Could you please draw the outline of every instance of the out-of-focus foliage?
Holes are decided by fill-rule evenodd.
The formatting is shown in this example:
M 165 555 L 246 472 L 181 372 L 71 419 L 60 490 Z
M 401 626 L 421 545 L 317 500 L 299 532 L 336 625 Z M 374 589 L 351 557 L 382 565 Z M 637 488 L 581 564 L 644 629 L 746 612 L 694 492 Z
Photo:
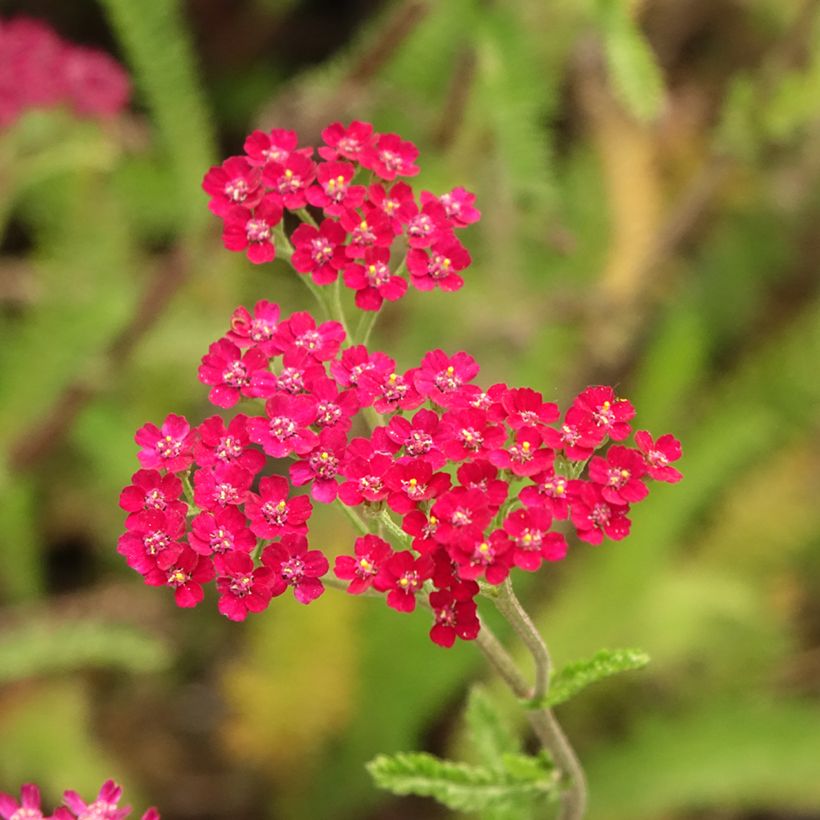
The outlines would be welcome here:
M 198 420 L 211 412 L 195 375 L 200 356 L 225 329 L 233 306 L 266 297 L 292 310 L 308 307 L 301 284 L 279 264 L 256 268 L 223 249 L 198 184 L 221 145 L 232 154 L 253 127 L 295 127 L 308 144 L 333 120 L 367 119 L 416 141 L 422 152 L 420 187 L 439 192 L 461 184 L 477 193 L 484 220 L 465 233 L 475 264 L 459 294 L 415 294 L 386 310 L 373 341 L 408 368 L 429 348 L 467 349 L 481 361 L 484 381 L 530 385 L 561 401 L 589 383 L 611 382 L 638 407 L 638 425 L 682 438 L 684 482 L 658 491 L 635 513 L 631 539 L 598 547 L 574 544 L 567 561 L 522 586 L 560 666 L 608 646 L 642 646 L 654 659 L 646 671 L 601 682 L 558 709 L 589 770 L 593 818 L 742 818 L 820 812 L 816 772 L 820 751 L 820 506 L 820 377 L 820 127 L 820 13 L 817 3 L 750 2 L 401 0 L 320 5 L 294 0 L 104 2 L 41 0 L 36 7 L 67 37 L 113 48 L 129 66 L 138 93 L 130 114 L 103 125 L 76 122 L 64 111 L 33 112 L 0 134 L 0 567 L 0 743 L 0 790 L 34 779 L 56 794 L 68 785 L 91 791 L 109 775 L 136 785 L 170 818 L 347 819 L 435 817 L 431 802 L 388 798 L 374 790 L 363 764 L 377 754 L 419 749 L 490 771 L 492 758 L 528 749 L 524 725 L 512 734 L 495 712 L 516 713 L 470 645 L 442 651 L 427 640 L 425 613 L 401 617 L 372 601 L 347 599 L 332 591 L 307 609 L 284 600 L 244 626 L 226 623 L 208 606 L 186 613 L 124 571 L 114 547 L 122 520 L 116 496 L 135 468 L 133 430 L 174 410 Z M 331 551 L 347 549 L 351 534 L 326 517 L 316 534 Z M 458 721 L 467 688 L 480 675 L 490 688 L 469 700 L 467 733 Z M 523 820 L 523 809 L 484 812 L 486 820 Z M 32 9 L 8 0 L 8 13 Z

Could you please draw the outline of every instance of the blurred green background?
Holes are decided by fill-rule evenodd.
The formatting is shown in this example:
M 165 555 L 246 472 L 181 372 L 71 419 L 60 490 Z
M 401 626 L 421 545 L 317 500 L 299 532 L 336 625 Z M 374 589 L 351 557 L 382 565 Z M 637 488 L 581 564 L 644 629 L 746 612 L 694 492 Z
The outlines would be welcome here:
M 74 121 L 66 112 L 34 112 L 0 135 L 0 791 L 35 779 L 54 800 L 65 787 L 92 793 L 108 775 L 121 779 L 135 805 L 157 804 L 167 820 L 397 820 L 454 817 L 426 800 L 388 798 L 374 790 L 362 765 L 379 752 L 419 749 L 471 759 L 459 715 L 470 684 L 485 678 L 502 711 L 517 712 L 470 644 L 446 652 L 428 641 L 426 614 L 406 616 L 332 592 L 307 609 L 286 598 L 241 626 L 219 617 L 211 599 L 195 611 L 177 611 L 169 594 L 143 586 L 114 550 L 123 519 L 116 497 L 136 467 L 133 431 L 177 411 L 196 421 L 211 413 L 195 370 L 209 343 L 222 335 L 234 305 L 270 298 L 290 310 L 310 307 L 301 284 L 279 263 L 256 268 L 223 248 L 199 180 L 255 127 L 294 127 L 307 145 L 333 120 L 367 119 L 420 145 L 420 186 L 440 193 L 460 184 L 476 192 L 484 219 L 464 235 L 476 263 L 458 295 L 412 293 L 379 321 L 374 342 L 408 368 L 430 347 L 469 351 L 482 363 L 483 381 L 530 385 L 563 403 L 588 383 L 612 383 L 638 407 L 638 425 L 682 439 L 684 483 L 659 487 L 635 513 L 632 537 L 596 548 L 577 543 L 567 561 L 542 573 L 523 590 L 560 665 L 605 647 L 640 646 L 653 656 L 650 669 L 602 684 L 558 711 L 589 772 L 592 819 L 775 820 L 820 818 L 820 230 L 820 3 L 776 0 L 397 0 L 393 2 L 293 0 L 0 0 L 2 17 L 25 13 L 51 23 L 65 39 L 107 49 L 127 65 L 137 87 L 129 113 L 105 125 Z M 348 548 L 353 535 L 328 514 L 317 521 L 314 540 L 332 552 Z

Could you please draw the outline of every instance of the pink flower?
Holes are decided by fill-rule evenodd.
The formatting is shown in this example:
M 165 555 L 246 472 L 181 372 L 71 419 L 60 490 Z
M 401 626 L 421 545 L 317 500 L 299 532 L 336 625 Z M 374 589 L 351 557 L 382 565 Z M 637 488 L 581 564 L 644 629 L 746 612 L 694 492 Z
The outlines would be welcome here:
M 395 235 L 389 219 L 379 210 L 366 204 L 363 215 L 354 210 L 345 211 L 340 218 L 340 224 L 348 234 L 348 244 L 345 248 L 345 253 L 348 258 L 361 258 L 369 248 L 375 247 L 388 248 L 392 245 Z
M 366 147 L 360 154 L 359 162 L 364 167 L 372 170 L 380 177 L 385 180 L 392 180 L 397 176 L 413 176 L 419 173 L 419 168 L 414 164 L 419 152 L 415 145 L 411 142 L 402 140 L 397 134 L 380 134 L 374 144 Z
M 504 529 L 513 544 L 513 561 L 516 566 L 527 571 L 536 571 L 543 561 L 557 561 L 566 557 L 567 545 L 564 536 L 555 532 L 549 532 L 551 524 L 551 516 L 547 510 L 542 508 L 517 509 L 504 519 Z
M 457 411 L 448 411 L 442 416 L 440 426 L 435 438 L 437 445 L 451 461 L 457 462 L 480 457 L 486 458 L 489 453 L 502 445 L 507 436 L 506 430 L 499 425 L 490 424 L 486 414 L 480 410 L 468 409 Z
M 557 404 L 550 402 L 544 402 L 541 393 L 529 388 L 507 389 L 501 399 L 501 406 L 497 412 L 503 409 L 503 413 L 509 426 L 516 430 L 522 427 L 532 427 L 553 423 L 561 416 Z M 492 413 L 492 417 L 496 420 L 496 416 Z
M 143 448 L 137 455 L 142 467 L 149 469 L 164 469 L 176 473 L 187 470 L 193 462 L 193 451 L 194 435 L 186 418 L 175 414 L 168 414 L 160 429 L 150 422 L 139 429 L 135 435 L 135 442 Z
M 680 442 L 670 434 L 662 435 L 655 442 L 647 431 L 638 431 L 635 435 L 635 442 L 643 455 L 646 468 L 649 475 L 653 479 L 670 483 L 676 483 L 682 479 L 682 474 L 676 469 L 670 466 L 670 462 L 678 460 L 682 454 Z
M 618 505 L 605 501 L 598 486 L 579 480 L 571 480 L 568 488 L 571 504 L 571 519 L 580 539 L 594 545 L 600 544 L 605 534 L 613 540 L 621 540 L 629 534 L 631 523 L 627 516 L 629 509 L 628 505 Z
M 279 393 L 268 399 L 265 406 L 267 418 L 252 417 L 247 420 L 248 435 L 252 441 L 262 446 L 267 454 L 277 458 L 282 458 L 294 453 L 302 455 L 313 449 L 318 441 L 318 436 L 308 428 L 317 418 L 317 405 L 315 399 L 308 396 L 293 396 L 283 393 Z
M 324 586 L 319 578 L 328 572 L 329 566 L 327 559 L 320 550 L 307 550 L 307 539 L 301 535 L 290 534 L 283 537 L 280 542 L 267 546 L 262 555 L 263 564 L 270 569 L 273 576 L 278 577 L 287 585 L 293 587 L 296 599 L 303 604 L 308 604 L 324 593 Z
M 306 223 L 296 227 L 291 238 L 294 247 L 294 251 L 291 262 L 294 268 L 301 273 L 310 273 L 317 285 L 325 285 L 334 282 L 338 276 L 338 272 L 347 262 L 344 245 L 347 235 L 343 227 L 331 219 L 324 219 L 318 229 Z
M 289 498 L 290 485 L 283 476 L 270 476 L 261 478 L 258 495 L 251 493 L 245 505 L 245 512 L 250 521 L 251 531 L 257 536 L 264 539 L 271 539 L 287 534 L 306 534 L 308 530 L 307 522 L 312 513 L 312 505 L 310 499 L 305 495 Z
M 387 499 L 389 507 L 396 512 L 403 515 L 419 507 L 422 502 L 436 498 L 449 489 L 452 479 L 445 473 L 434 473 L 431 463 L 421 460 L 415 460 L 402 464 L 397 464 L 385 475 L 385 483 L 391 492 Z
M 216 584 L 220 597 L 218 603 L 219 612 L 234 621 L 244 621 L 249 612 L 260 612 L 266 609 L 272 597 L 281 595 L 286 588 L 285 582 L 266 567 L 255 568 L 253 560 L 247 553 L 232 551 L 217 556 L 215 560 Z
M 400 612 L 412 612 L 416 605 L 415 595 L 422 590 L 425 581 L 432 577 L 434 565 L 431 556 L 414 557 L 410 551 L 403 551 L 392 554 L 382 565 L 373 583 L 374 587 L 381 592 L 387 592 L 387 605 Z
M 214 568 L 209 558 L 198 554 L 186 546 L 176 559 L 173 565 L 163 571 L 158 567 L 145 574 L 145 582 L 150 585 L 157 586 L 167 586 L 174 589 L 175 603 L 182 608 L 194 607 L 203 600 L 204 594 L 202 588 L 202 584 L 212 580 L 214 576 Z
M 415 373 L 414 382 L 419 393 L 443 407 L 450 406 L 449 398 L 464 385 L 476 377 L 479 371 L 479 367 L 475 360 L 465 352 L 458 352 L 449 358 L 440 348 L 427 353 L 423 358 L 420 367 Z
M 543 440 L 537 428 L 531 427 L 523 427 L 517 430 L 514 442 L 506 447 L 492 450 L 488 455 L 490 462 L 501 469 L 509 470 L 516 476 L 532 476 L 543 471 L 552 461 L 554 457 L 554 451 L 540 447 Z
M 41 796 L 39 788 L 31 783 L 21 786 L 21 796 L 19 804 L 10 794 L 0 792 L 0 816 L 5 820 L 46 820 L 41 808 Z
M 298 139 L 296 132 L 284 129 L 274 129 L 267 133 L 257 130 L 251 133 L 245 140 L 244 149 L 251 164 L 255 166 L 264 166 L 270 163 L 284 164 L 292 152 L 296 150 Z
M 398 410 L 410 410 L 416 408 L 424 402 L 424 397 L 414 388 L 412 376 L 414 371 L 409 371 L 403 375 L 392 372 L 377 381 L 377 376 L 382 376 L 382 373 L 367 373 L 363 379 L 362 390 L 370 393 L 373 397 L 373 405 L 375 410 L 380 413 L 392 413 Z
M 607 386 L 592 386 L 584 390 L 575 400 L 572 406 L 579 409 L 588 416 L 598 429 L 602 438 L 607 435 L 614 441 L 621 441 L 627 438 L 632 430 L 627 421 L 635 416 L 635 410 L 631 403 L 624 399 L 617 398 L 612 388 Z
M 407 266 L 411 276 L 411 282 L 418 290 L 428 291 L 438 287 L 444 291 L 450 292 L 460 289 L 465 282 L 458 273 L 471 265 L 471 258 L 468 252 L 455 237 L 446 236 L 436 241 L 432 247 L 429 256 L 425 250 L 413 248 L 407 254 Z
M 480 629 L 480 625 L 477 615 L 477 607 L 474 599 L 480 589 L 474 581 L 455 582 L 449 589 L 442 589 L 431 592 L 429 596 L 429 602 L 436 621 L 430 631 L 430 636 L 433 642 L 445 648 L 452 648 L 456 637 L 466 640 L 472 640 L 476 638 Z
M 364 345 L 356 345 L 343 350 L 340 357 L 330 362 L 330 369 L 333 377 L 339 385 L 359 387 L 365 374 L 371 374 L 371 384 L 377 384 L 394 372 L 396 362 L 381 352 L 370 353 Z M 373 387 L 372 393 L 377 392 L 378 387 Z
M 268 368 L 268 357 L 257 348 L 252 348 L 243 354 L 237 346 L 224 338 L 210 345 L 208 354 L 203 357 L 198 373 L 199 380 L 206 385 L 212 385 L 209 395 L 209 400 L 218 407 L 227 408 L 233 407 L 242 396 L 257 398 L 270 397 L 276 390 L 276 377 Z
M 318 151 L 321 157 L 327 160 L 333 160 L 340 156 L 353 161 L 359 161 L 362 154 L 372 143 L 373 127 L 370 123 L 354 121 L 346 128 L 339 122 L 334 122 L 322 131 L 322 138 L 328 147 L 320 147 Z
M 227 427 L 221 417 L 213 416 L 203 421 L 197 429 L 198 439 L 194 449 L 196 462 L 200 467 L 213 466 L 219 464 L 234 464 L 255 475 L 261 471 L 266 461 L 264 454 L 252 448 L 247 429 L 248 418 L 241 413 L 231 419 Z
M 481 532 L 487 527 L 494 515 L 485 494 L 479 491 L 456 487 L 438 498 L 431 509 L 431 517 L 435 517 L 438 521 L 435 537 L 439 543 L 450 545 L 475 536 L 476 531 Z
M 479 210 L 474 207 L 476 196 L 462 187 L 457 187 L 437 198 L 433 194 L 422 190 L 421 199 L 422 205 L 435 198 L 442 204 L 453 227 L 462 228 L 479 221 L 481 214 Z
M 231 551 L 250 552 L 256 545 L 256 538 L 247 527 L 245 516 L 235 507 L 226 507 L 212 512 L 203 512 L 192 519 L 188 540 L 189 545 L 197 554 L 204 555 L 220 554 Z
M 351 581 L 346 592 L 355 595 L 360 594 L 371 587 L 383 564 L 393 553 L 390 543 L 375 535 L 365 535 L 356 539 L 354 546 L 355 556 L 338 556 L 335 560 L 334 573 L 339 579 Z
M 564 422 L 558 430 L 548 427 L 543 430 L 544 441 L 556 451 L 563 450 L 566 457 L 573 461 L 586 461 L 592 454 L 595 448 L 601 444 L 604 436 L 602 432 L 594 423 L 587 412 L 573 405 L 567 411 Z
M 542 473 L 531 477 L 537 484 L 524 487 L 519 494 L 519 498 L 526 507 L 545 507 L 555 519 L 565 520 L 569 517 L 568 487 L 568 480 L 565 476 L 555 473 L 555 469 L 551 466 Z
M 97 798 L 91 803 L 86 803 L 76 791 L 68 790 L 64 792 L 63 799 L 66 804 L 79 820 L 121 820 L 129 815 L 131 811 L 130 806 L 119 809 L 118 805 L 122 795 L 122 789 L 112 780 L 107 780 L 100 789 Z
M 171 474 L 163 476 L 155 470 L 139 470 L 132 477 L 132 484 L 122 490 L 119 501 L 120 507 L 130 513 L 126 519 L 126 528 L 131 529 L 137 521 L 141 512 L 151 510 L 175 513 L 184 517 L 187 511 L 187 504 L 179 500 L 182 493 L 182 484 L 179 478 Z
M 228 339 L 240 348 L 257 347 L 269 358 L 274 352 L 271 342 L 279 323 L 280 313 L 279 305 L 263 300 L 256 303 L 253 316 L 246 308 L 240 306 L 234 312 L 231 318 L 231 328 L 227 335 Z
M 499 469 L 486 460 L 480 458 L 463 464 L 458 468 L 457 475 L 458 480 L 465 489 L 479 490 L 484 494 L 491 509 L 498 510 L 507 498 L 509 487 L 508 483 L 498 478 Z
M 391 419 L 386 428 L 386 435 L 399 448 L 403 448 L 405 457 L 426 460 L 436 469 L 440 469 L 446 462 L 446 458 L 436 444 L 434 438 L 438 430 L 439 424 L 439 417 L 435 412 L 425 409 L 420 409 L 410 420 L 402 416 L 395 416 Z
M 104 52 L 94 49 L 73 46 L 64 51 L 61 75 L 60 79 L 73 109 L 79 116 L 89 116 L 112 117 L 124 109 L 130 95 L 130 84 L 128 76 L 121 66 L 114 59 Z
M 403 517 L 402 530 L 413 537 L 412 544 L 413 549 L 422 554 L 430 554 L 439 548 L 436 538 L 439 522 L 435 515 L 427 515 L 419 510 L 414 510 Z
M 344 458 L 347 440 L 345 434 L 337 429 L 326 429 L 319 435 L 319 442 L 306 458 L 290 465 L 290 477 L 293 484 L 300 487 L 311 482 L 311 494 L 314 499 L 323 503 L 331 503 L 335 500 L 338 490 L 337 478 L 341 463 Z
M 405 226 L 405 231 L 409 246 L 413 248 L 426 248 L 437 242 L 449 239 L 451 235 L 451 228 L 445 211 L 442 205 L 436 201 L 428 201 L 423 207 L 414 214 Z
M 225 217 L 232 208 L 239 206 L 248 209 L 257 206 L 265 193 L 261 185 L 261 171 L 250 164 L 245 157 L 233 156 L 224 161 L 221 166 L 212 167 L 204 177 L 202 187 L 211 197 L 208 208 L 216 215 Z
M 306 193 L 316 174 L 316 167 L 314 162 L 302 153 L 297 152 L 289 154 L 282 162 L 272 162 L 265 166 L 263 173 L 263 181 L 269 185 L 278 196 L 284 207 L 293 210 L 304 208 L 307 204 Z
M 373 451 L 372 446 L 367 457 L 348 457 L 343 469 L 343 473 L 349 480 L 339 487 L 338 495 L 341 501 L 348 506 L 355 506 L 366 502 L 373 503 L 383 500 L 388 494 L 388 489 L 385 483 L 385 475 L 392 467 L 394 462 L 391 456 Z M 354 449 L 351 443 L 351 451 Z
M 246 207 L 234 207 L 228 210 L 224 217 L 223 244 L 229 250 L 237 252 L 247 250 L 248 258 L 254 265 L 272 261 L 275 257 L 275 248 L 273 242 L 273 229 L 282 219 L 282 207 L 270 197 L 266 197 L 254 207 L 253 213 Z
M 220 463 L 211 468 L 202 468 L 194 473 L 194 500 L 197 506 L 204 510 L 216 511 L 227 506 L 240 506 L 245 502 L 253 477 L 249 472 L 234 464 L 226 464 Z
M 390 251 L 386 248 L 373 247 L 365 250 L 363 264 L 347 264 L 343 273 L 345 285 L 356 291 L 355 300 L 356 306 L 363 310 L 376 311 L 380 309 L 384 301 L 396 301 L 404 295 L 407 289 L 407 283 L 405 279 L 392 274 L 389 268 Z
M 317 173 L 317 179 L 318 185 L 311 186 L 306 193 L 306 198 L 311 205 L 323 209 L 326 214 L 332 216 L 340 216 L 348 209 L 358 208 L 364 201 L 366 190 L 364 186 L 350 184 L 356 172 L 355 168 L 347 162 L 330 161 L 318 164 Z
M 182 513 L 170 511 L 150 510 L 137 514 L 127 532 L 119 538 L 117 551 L 125 556 L 129 566 L 144 575 L 155 568 L 166 569 L 172 565 L 184 547 L 179 540 L 185 532 L 185 519 Z
M 477 530 L 474 537 L 462 540 L 451 548 L 451 552 L 457 564 L 457 571 L 460 578 L 474 580 L 483 576 L 489 584 L 497 585 L 503 582 L 508 576 L 513 563 L 514 554 L 512 541 L 503 529 L 497 529 L 489 537 Z
M 304 351 L 309 354 L 317 361 L 323 361 L 334 358 L 345 338 L 345 334 L 341 324 L 335 321 L 324 322 L 317 327 L 315 319 L 308 312 L 296 312 L 288 320 L 280 324 L 275 336 L 275 343 L 279 351 L 286 352 L 293 349 Z
M 418 211 L 411 186 L 401 180 L 393 184 L 387 192 L 383 186 L 378 184 L 369 186 L 368 191 L 369 201 L 390 220 L 394 235 L 402 232 L 403 226 L 409 222 Z
M 640 453 L 624 446 L 614 445 L 607 450 L 606 459 L 596 455 L 589 464 L 589 476 L 592 481 L 600 486 L 602 497 L 612 504 L 621 505 L 638 502 L 648 495 L 648 488 L 640 479 L 646 472 L 644 461 Z
M 334 380 L 322 376 L 315 378 L 311 378 L 307 386 L 310 394 L 316 400 L 316 414 L 315 425 L 321 429 L 337 428 L 346 431 L 350 429 L 352 418 L 360 408 L 357 391 L 353 390 L 345 390 L 340 392 Z

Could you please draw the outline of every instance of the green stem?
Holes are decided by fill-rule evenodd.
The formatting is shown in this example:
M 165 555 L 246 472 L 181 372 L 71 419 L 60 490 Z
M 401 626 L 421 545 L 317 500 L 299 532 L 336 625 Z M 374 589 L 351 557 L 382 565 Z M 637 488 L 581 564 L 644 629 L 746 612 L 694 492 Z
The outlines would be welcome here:
M 551 661 L 545 642 L 517 598 L 508 579 L 500 589 L 500 594 L 493 601 L 497 608 L 521 638 L 532 655 L 536 668 L 536 687 L 531 688 L 513 660 L 489 628 L 483 622 L 477 640 L 479 647 L 518 698 L 531 700 L 538 691 L 544 697 L 548 690 Z M 586 778 L 578 757 L 550 709 L 528 710 L 527 717 L 538 739 L 550 753 L 557 767 L 569 779 L 568 787 L 563 794 L 559 820 L 579 820 L 585 816 L 587 801 Z
M 352 339 L 346 323 L 341 297 L 342 277 L 339 275 L 333 287 L 332 294 L 332 313 L 338 322 L 339 321 L 348 339 L 352 343 Z
M 284 230 L 283 224 L 281 223 L 274 228 L 274 238 L 279 257 L 290 263 L 294 250 Z M 309 274 L 303 274 L 293 270 L 299 280 L 306 286 L 313 296 L 321 309 L 324 316 L 329 316 L 330 314 L 326 300 L 321 290 L 312 280 Z
M 318 224 L 307 209 L 308 208 L 302 208 L 295 211 L 298 217 L 304 222 L 312 226 L 313 227 L 318 228 Z
M 355 338 L 355 342 L 367 346 L 372 331 L 382 311 L 381 310 L 363 312 L 356 331 Z
M 337 504 L 361 533 L 365 535 L 371 534 L 371 530 L 363 519 L 351 508 L 346 505 L 340 500 L 337 498 Z
M 393 520 L 387 511 L 388 510 L 383 510 L 380 519 L 389 533 L 396 538 L 402 543 L 406 545 L 410 540 L 409 535 L 402 530 Z

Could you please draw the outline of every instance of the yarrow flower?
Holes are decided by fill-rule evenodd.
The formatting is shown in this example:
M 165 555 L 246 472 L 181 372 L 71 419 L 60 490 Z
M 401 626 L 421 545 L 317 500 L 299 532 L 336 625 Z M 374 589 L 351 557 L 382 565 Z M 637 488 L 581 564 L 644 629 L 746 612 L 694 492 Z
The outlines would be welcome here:
M 28 110 L 66 105 L 76 116 L 87 118 L 110 118 L 120 113 L 126 107 L 130 94 L 130 82 L 124 69 L 111 56 L 100 50 L 78 46 L 62 39 L 44 23 L 28 17 L 18 17 L 8 20 L 0 20 L 0 129 L 10 126 Z
M 108 780 L 101 787 L 95 799 L 90 802 L 85 801 L 74 789 L 65 791 L 63 797 L 64 806 L 56 808 L 52 814 L 46 814 L 42 808 L 40 789 L 31 783 L 22 785 L 19 803 L 12 795 L 0 792 L 0 817 L 4 820 L 124 820 L 131 815 L 132 810 L 130 806 L 119 807 L 122 796 L 122 789 L 112 780 Z M 142 815 L 141 820 L 160 820 L 160 816 L 156 808 L 150 808 Z
M 499 586 L 517 569 L 532 573 L 564 558 L 580 541 L 596 545 L 628 536 L 631 507 L 646 497 L 653 481 L 678 482 L 681 444 L 672 436 L 639 431 L 629 445 L 635 408 L 609 386 L 593 385 L 580 392 L 564 411 L 534 389 L 501 383 L 482 387 L 478 362 L 465 351 L 429 350 L 410 368 L 350 337 L 339 295 L 345 285 L 359 308 L 372 313 L 406 293 L 408 282 L 421 290 L 457 290 L 471 258 L 454 233 L 479 219 L 474 196 L 462 187 L 438 197 L 424 190 L 419 201 L 405 178 L 417 174 L 417 148 L 394 134 L 378 134 L 368 122 L 328 125 L 316 159 L 291 130 L 256 131 L 245 141 L 245 154 L 208 171 L 204 183 L 212 211 L 223 219 L 228 248 L 247 251 L 253 261 L 266 261 L 277 251 L 309 284 L 332 319 L 323 321 L 303 310 L 286 316 L 277 304 L 265 300 L 233 310 L 225 335 L 211 344 L 198 370 L 212 403 L 222 410 L 243 409 L 227 418 L 212 415 L 194 427 L 185 417 L 170 414 L 160 426 L 146 424 L 136 434 L 140 466 L 119 500 L 128 517 L 117 548 L 148 585 L 169 586 L 179 607 L 196 606 L 203 598 L 203 585 L 215 580 L 219 612 L 236 622 L 263 611 L 289 588 L 303 605 L 316 601 L 332 583 L 355 595 L 381 596 L 394 611 L 411 612 L 422 602 L 431 615 L 430 638 L 441 647 L 476 638 L 480 628 L 476 601 L 483 585 Z M 310 538 L 314 503 L 341 506 L 362 534 L 331 560 Z M 333 282 L 337 291 L 325 299 L 323 288 Z M 363 169 L 381 181 L 360 178 Z

